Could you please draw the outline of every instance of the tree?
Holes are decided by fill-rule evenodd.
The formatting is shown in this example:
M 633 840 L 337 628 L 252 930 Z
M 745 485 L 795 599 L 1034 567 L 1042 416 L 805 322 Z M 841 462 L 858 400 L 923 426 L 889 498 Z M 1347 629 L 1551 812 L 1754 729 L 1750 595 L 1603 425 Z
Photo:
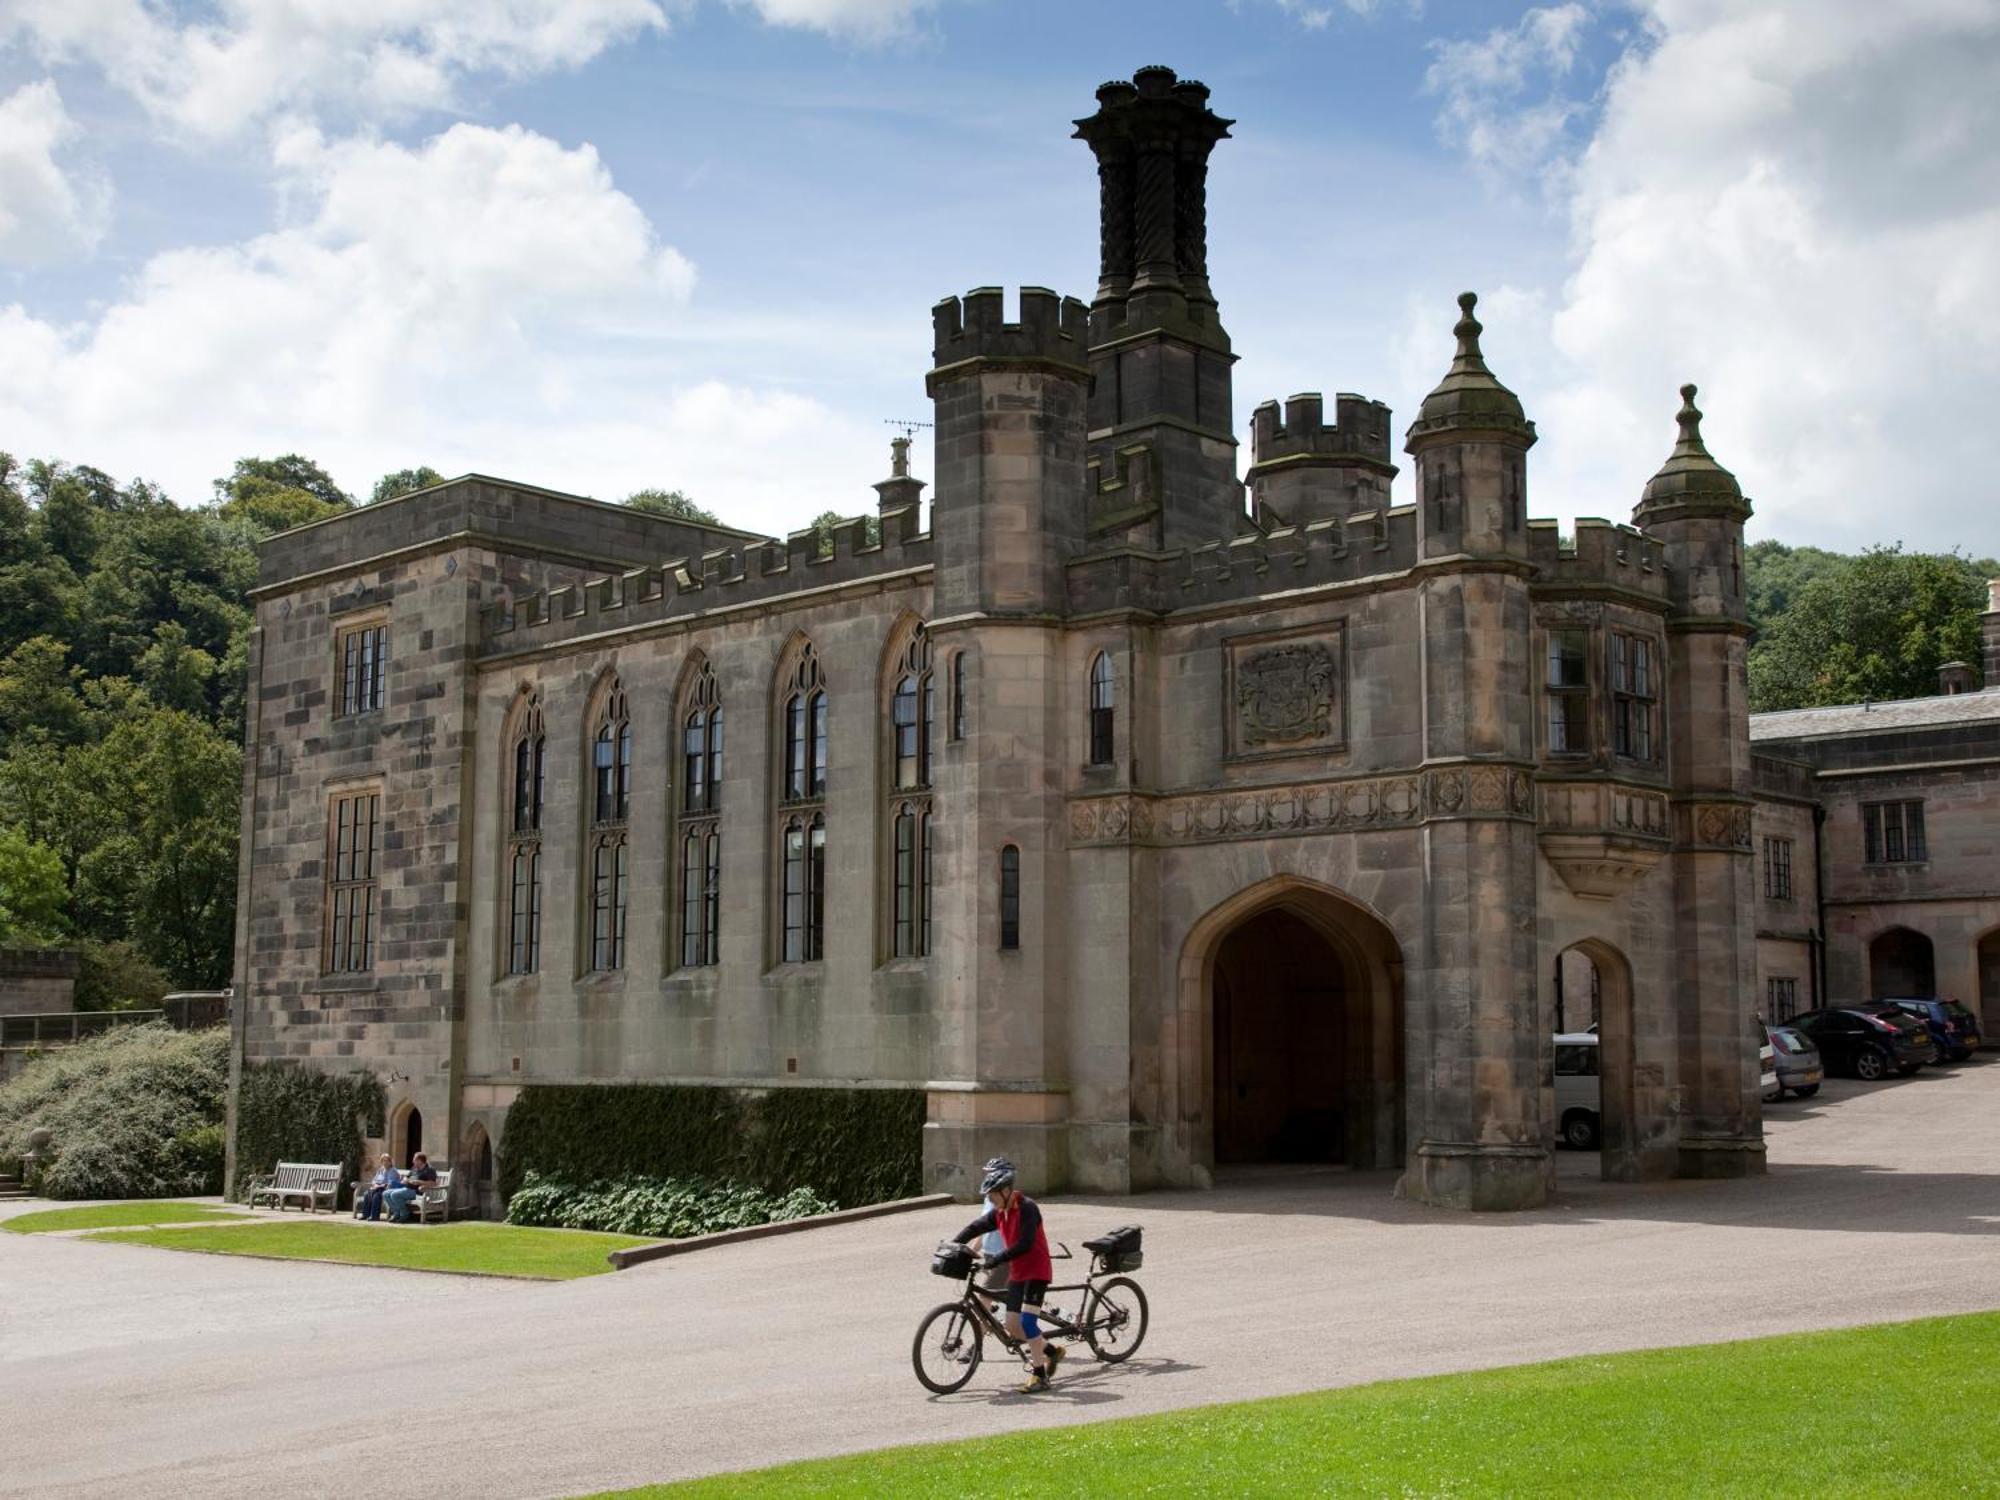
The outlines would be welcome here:
M 33 841 L 18 830 L 0 826 L 0 946 L 37 947 L 52 944 L 62 931 L 69 893 L 60 856 L 55 851 Z
M 0 664 L 0 737 L 7 741 L 39 739 L 67 743 L 82 735 L 85 725 L 84 705 L 78 689 L 83 674 L 69 664 L 67 647 L 60 641 L 44 635 L 20 643 Z
M 230 475 L 214 481 L 215 500 L 221 506 L 243 494 L 246 487 L 258 481 L 267 489 L 285 489 L 303 491 L 325 505 L 341 511 L 353 508 L 353 498 L 339 488 L 323 468 L 304 456 L 295 453 L 273 458 L 248 457 L 237 460 Z
M 1808 546 L 1794 547 L 1766 538 L 1748 546 L 1744 553 L 1746 594 L 1750 623 L 1761 630 L 1766 623 L 1784 614 L 1799 591 L 1813 579 L 1843 567 L 1852 559 L 1846 555 Z
M 107 1011 L 157 1008 L 172 986 L 168 976 L 132 943 L 124 940 L 105 942 L 87 939 L 79 945 L 81 961 L 74 992 L 74 1007 L 80 1011 Z
M 635 510 L 704 525 L 718 526 L 722 524 L 716 515 L 695 503 L 681 491 L 655 488 L 643 488 L 628 495 L 623 503 Z
M 1979 664 L 1985 575 L 1989 565 L 1954 554 L 1905 553 L 1898 547 L 1877 547 L 1814 573 L 1769 623 L 1749 655 L 1750 705 L 1756 711 L 1923 697 L 1937 692 L 1937 668 L 1950 659 Z
M 389 473 L 376 482 L 368 503 L 374 504 L 441 483 L 446 477 L 426 464 Z
M 328 502 L 304 488 L 285 485 L 257 477 L 249 477 L 238 482 L 227 499 L 217 506 L 216 514 L 227 519 L 248 521 L 261 537 L 344 513 L 350 506 Z
M 154 643 L 142 655 L 138 664 L 139 680 L 154 704 L 198 714 L 207 713 L 210 686 L 216 672 L 216 661 L 209 653 L 189 643 L 186 630 L 179 623 L 167 622 L 156 627 Z

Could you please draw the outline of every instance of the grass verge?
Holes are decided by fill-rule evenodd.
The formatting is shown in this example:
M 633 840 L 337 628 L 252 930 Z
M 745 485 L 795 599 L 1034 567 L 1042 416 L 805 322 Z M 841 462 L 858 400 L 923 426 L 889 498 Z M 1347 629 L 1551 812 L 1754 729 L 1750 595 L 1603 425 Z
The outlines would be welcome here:
M 0 1228 L 12 1233 L 29 1234 L 74 1230 L 240 1219 L 244 1216 L 207 1205 L 166 1200 L 133 1200 L 116 1203 L 32 1212 L 0 1221 Z
M 1991 1419 L 1991 1371 L 2000 1366 L 2000 1314 L 1984 1314 L 1840 1331 L 1597 1357 L 1366 1386 L 953 1444 L 898 1449 L 617 1493 L 625 1497 L 1013 1497 L 1028 1487 L 1084 1496 L 1815 1496 L 1989 1494 L 2000 1465 L 2000 1424 Z M 1072 1378 L 1110 1391 L 1123 1377 L 1085 1369 Z
M 336 1220 L 229 1227 L 116 1231 L 94 1234 L 88 1238 L 167 1249 L 333 1262 L 448 1273 L 498 1275 L 557 1280 L 601 1274 L 611 1270 L 606 1253 L 649 1243 L 633 1236 L 528 1228 L 495 1223 L 473 1222 L 433 1226 L 371 1226 Z

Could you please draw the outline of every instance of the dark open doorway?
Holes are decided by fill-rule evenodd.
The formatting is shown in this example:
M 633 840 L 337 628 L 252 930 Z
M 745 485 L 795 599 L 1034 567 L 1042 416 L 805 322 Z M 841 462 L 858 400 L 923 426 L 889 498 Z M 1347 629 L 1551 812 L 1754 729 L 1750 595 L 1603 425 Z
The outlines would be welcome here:
M 1343 1080 L 1348 1070 L 1346 1051 L 1348 980 L 1339 954 L 1313 926 L 1286 909 L 1274 908 L 1251 917 L 1221 942 L 1214 968 L 1215 1159 L 1218 1165 L 1256 1162 L 1337 1163 L 1347 1159 Z

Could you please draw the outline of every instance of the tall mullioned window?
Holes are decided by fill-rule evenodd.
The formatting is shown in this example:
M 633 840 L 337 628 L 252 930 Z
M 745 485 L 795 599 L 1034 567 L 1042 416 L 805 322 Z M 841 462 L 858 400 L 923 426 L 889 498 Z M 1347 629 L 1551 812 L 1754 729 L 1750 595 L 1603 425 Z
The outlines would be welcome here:
M 1109 766 L 1115 761 L 1115 689 L 1114 672 L 1108 653 L 1100 652 L 1094 657 L 1089 670 L 1088 693 L 1088 716 L 1089 764 L 1093 766 Z
M 1775 1024 L 1790 1020 L 1798 1013 L 1798 981 L 1791 977 L 1770 977 L 1767 981 L 1766 1021 Z
M 677 708 L 681 727 L 682 787 L 676 833 L 680 887 L 680 926 L 679 959 L 681 967 L 706 967 L 719 962 L 720 810 L 723 764 L 724 721 L 719 686 L 712 667 L 704 661 L 692 676 Z
M 542 893 L 542 831 L 545 785 L 546 741 L 539 700 L 531 697 L 519 713 L 513 736 L 512 777 L 512 817 L 508 835 L 509 907 L 508 942 L 508 973 L 518 975 L 539 970 Z
M 815 962 L 824 957 L 825 857 L 825 819 L 820 813 L 793 815 L 782 829 L 781 959 L 785 962 Z
M 1614 753 L 1645 764 L 1655 760 L 1655 721 L 1657 681 L 1654 647 L 1650 638 L 1615 632 L 1610 637 Z
M 886 796 L 889 908 L 885 947 L 891 958 L 927 957 L 931 946 L 932 743 L 935 696 L 929 637 L 923 625 L 915 624 L 902 651 L 893 659 L 888 682 L 890 783 Z M 958 669 L 963 653 L 955 653 L 948 714 L 956 720 L 963 678 Z
M 962 649 L 952 652 L 950 668 L 950 697 L 951 701 L 949 738 L 953 741 L 963 740 L 966 732 L 966 652 Z
M 1549 630 L 1545 685 L 1548 745 L 1551 755 L 1582 755 L 1590 752 L 1590 718 L 1588 652 L 1590 635 L 1587 630 L 1562 628 Z
M 589 967 L 593 972 L 610 972 L 624 967 L 629 889 L 629 823 L 632 756 L 632 731 L 624 691 L 614 680 L 605 693 L 591 741 L 592 798 L 587 879 L 590 918 Z
M 336 644 L 339 669 L 339 687 L 337 699 L 341 716 L 350 716 L 379 710 L 382 706 L 386 659 L 387 623 L 375 621 L 339 629 Z
M 326 927 L 322 970 L 329 974 L 364 973 L 374 966 L 378 900 L 378 864 L 380 793 L 375 789 L 335 795 L 329 808 Z
M 819 660 L 810 642 L 804 645 L 789 679 L 781 713 L 783 730 L 781 799 L 790 804 L 823 798 L 826 792 L 829 751 L 829 708 Z
M 1793 840 L 1767 835 L 1762 841 L 1764 893 L 1768 899 L 1789 901 L 1793 898 L 1792 868 Z
M 1863 803 L 1865 859 L 1869 864 L 1886 863 L 1925 862 L 1928 858 L 1923 805 L 1921 800 Z
M 1000 853 L 999 876 L 1000 947 L 1005 951 L 1020 948 L 1020 907 L 1021 885 L 1020 855 L 1017 847 L 1011 844 L 1003 847 Z
M 779 807 L 777 838 L 779 962 L 816 962 L 823 958 L 825 939 L 826 821 L 824 813 L 829 761 L 829 719 L 828 692 L 820 660 L 811 641 L 801 642 L 781 660 L 777 684 Z

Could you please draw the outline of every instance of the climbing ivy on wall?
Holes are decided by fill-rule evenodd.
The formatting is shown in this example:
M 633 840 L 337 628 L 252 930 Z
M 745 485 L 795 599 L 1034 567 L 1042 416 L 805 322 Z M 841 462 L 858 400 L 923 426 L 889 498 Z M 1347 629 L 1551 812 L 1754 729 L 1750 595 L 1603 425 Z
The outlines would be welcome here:
M 244 1066 L 237 1100 L 235 1178 L 230 1187 L 230 1197 L 239 1197 L 249 1176 L 271 1171 L 278 1161 L 342 1162 L 344 1182 L 350 1185 L 359 1179 L 365 1135 L 380 1137 L 385 1131 L 386 1098 L 381 1081 L 367 1073 L 329 1074 L 283 1062 Z
M 920 1090 L 790 1088 L 756 1092 L 715 1087 L 623 1084 L 526 1086 L 509 1110 L 499 1148 L 499 1188 L 510 1198 L 530 1170 L 577 1184 L 631 1176 L 732 1178 L 778 1194 L 805 1186 L 846 1208 L 914 1195 L 920 1191 L 924 1095 Z

